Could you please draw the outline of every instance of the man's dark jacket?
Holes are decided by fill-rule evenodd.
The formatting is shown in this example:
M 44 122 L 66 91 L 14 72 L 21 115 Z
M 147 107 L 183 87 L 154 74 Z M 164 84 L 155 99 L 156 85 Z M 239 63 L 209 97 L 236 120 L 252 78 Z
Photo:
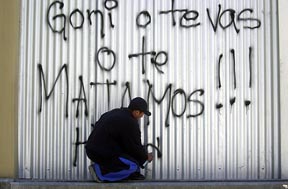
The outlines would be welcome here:
M 147 155 L 146 151 L 141 142 L 141 133 L 137 119 L 132 116 L 132 112 L 126 108 L 112 110 L 102 115 L 96 123 L 92 132 L 87 141 L 86 146 L 86 150 L 96 155 L 100 158 L 113 158 L 121 156 L 122 154 L 126 154 L 137 160 L 140 166 L 147 160 Z

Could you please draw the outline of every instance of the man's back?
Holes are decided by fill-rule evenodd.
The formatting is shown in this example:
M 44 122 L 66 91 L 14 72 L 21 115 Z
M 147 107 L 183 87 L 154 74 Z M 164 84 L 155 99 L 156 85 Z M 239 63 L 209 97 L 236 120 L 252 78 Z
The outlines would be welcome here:
M 145 161 L 147 157 L 146 152 L 141 143 L 141 135 L 139 126 L 138 121 L 134 119 L 130 111 L 126 107 L 121 109 L 115 109 L 108 112 L 102 115 L 100 119 L 96 122 L 95 126 L 88 140 L 86 145 L 86 149 L 90 150 L 97 154 L 99 158 L 107 158 L 119 156 L 124 153 L 129 155 L 142 163 L 142 161 Z
M 151 114 L 148 109 L 148 106 L 146 101 L 140 97 L 136 97 L 130 101 L 128 108 L 114 109 L 102 115 L 95 125 L 93 130 L 88 139 L 86 146 L 86 153 L 88 157 L 93 163 L 89 166 L 89 170 L 94 180 L 98 182 L 107 181 L 119 181 L 125 179 L 130 179 L 134 180 L 145 179 L 145 176 L 140 174 L 140 168 L 144 168 L 144 163 L 153 161 L 153 157 L 152 153 L 147 153 L 141 142 L 141 134 L 138 122 L 138 120 L 145 115 L 150 116 Z

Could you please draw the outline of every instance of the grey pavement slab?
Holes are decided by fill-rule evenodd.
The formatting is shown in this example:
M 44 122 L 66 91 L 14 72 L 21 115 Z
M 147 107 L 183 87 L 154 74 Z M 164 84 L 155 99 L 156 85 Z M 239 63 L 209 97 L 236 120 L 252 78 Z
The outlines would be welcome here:
M 283 189 L 288 188 L 288 180 L 270 181 L 207 181 L 158 181 L 143 181 L 111 183 L 99 183 L 83 181 L 51 181 L 29 180 L 0 179 L 0 189 L 185 189 L 189 188 L 200 189 L 259 189 Z

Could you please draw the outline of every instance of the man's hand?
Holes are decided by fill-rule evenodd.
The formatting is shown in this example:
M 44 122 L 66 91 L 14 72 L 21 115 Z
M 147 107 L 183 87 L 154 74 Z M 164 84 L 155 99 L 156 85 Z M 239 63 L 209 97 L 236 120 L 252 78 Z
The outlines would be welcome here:
M 151 162 L 153 159 L 154 158 L 152 153 L 148 153 L 148 160 L 147 158 L 148 162 Z

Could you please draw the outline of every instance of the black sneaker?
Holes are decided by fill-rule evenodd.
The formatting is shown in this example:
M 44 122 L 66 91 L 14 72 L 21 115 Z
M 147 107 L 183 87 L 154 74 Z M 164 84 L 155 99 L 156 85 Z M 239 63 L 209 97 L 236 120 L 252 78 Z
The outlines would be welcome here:
M 136 173 L 132 173 L 128 178 L 128 180 L 145 180 L 145 176 L 139 173 L 140 172 L 134 172 Z

